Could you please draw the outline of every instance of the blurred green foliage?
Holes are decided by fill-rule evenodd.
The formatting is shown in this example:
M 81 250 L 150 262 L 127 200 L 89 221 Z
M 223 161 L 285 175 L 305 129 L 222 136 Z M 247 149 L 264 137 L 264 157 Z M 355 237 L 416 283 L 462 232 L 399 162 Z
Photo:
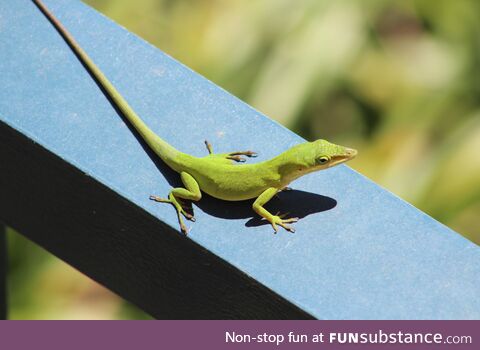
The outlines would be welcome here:
M 473 241 L 480 245 L 480 60 L 480 2 L 476 0 L 364 0 L 298 0 L 86 0 L 87 3 L 261 111 L 308 139 L 324 138 L 360 149 L 359 157 L 349 164 L 355 169 Z M 12 255 L 11 293 L 12 318 L 141 318 L 147 317 L 131 306 L 126 306 L 118 298 L 43 252 L 37 247 L 11 233 L 10 238 Z

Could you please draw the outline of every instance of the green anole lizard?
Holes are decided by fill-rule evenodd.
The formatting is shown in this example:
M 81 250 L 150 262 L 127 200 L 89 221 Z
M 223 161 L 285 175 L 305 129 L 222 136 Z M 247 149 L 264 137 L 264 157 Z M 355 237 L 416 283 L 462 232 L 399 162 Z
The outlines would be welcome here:
M 88 69 L 113 102 L 152 150 L 171 168 L 179 173 L 184 187 L 173 188 L 167 198 L 149 196 L 154 201 L 172 204 L 176 210 L 181 230 L 185 235 L 187 231 L 182 216 L 195 222 L 195 217 L 186 211 L 182 202 L 183 200 L 198 201 L 202 198 L 202 191 L 218 199 L 230 201 L 239 201 L 256 198 L 253 204 L 253 210 L 271 224 L 276 233 L 279 225 L 290 232 L 296 232 L 289 223 L 298 222 L 298 218 L 284 219 L 282 215 L 273 215 L 263 207 L 274 195 L 283 190 L 293 181 L 301 176 L 346 162 L 356 156 L 356 150 L 321 140 L 299 144 L 269 160 L 253 164 L 234 164 L 238 162 L 244 162 L 245 158 L 240 156 L 254 157 L 257 153 L 250 151 L 244 151 L 219 154 L 213 153 L 211 145 L 205 141 L 209 154 L 201 158 L 184 153 L 176 149 L 153 132 L 140 118 L 68 31 L 40 0 L 33 0 L 67 42 L 79 59 Z

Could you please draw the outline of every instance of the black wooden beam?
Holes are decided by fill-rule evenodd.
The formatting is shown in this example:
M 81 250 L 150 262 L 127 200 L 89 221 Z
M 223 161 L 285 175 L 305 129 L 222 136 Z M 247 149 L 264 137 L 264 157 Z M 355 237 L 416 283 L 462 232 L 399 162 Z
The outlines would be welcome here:
M 0 222 L 0 320 L 4 320 L 7 319 L 7 258 L 6 235 L 6 229 L 5 225 Z
M 288 302 L 171 228 L 80 171 L 0 121 L 0 187 L 3 191 L 0 201 L 1 219 L 30 239 L 92 278 L 157 318 L 185 319 L 259 318 L 263 319 L 280 318 L 310 318 L 308 314 Z

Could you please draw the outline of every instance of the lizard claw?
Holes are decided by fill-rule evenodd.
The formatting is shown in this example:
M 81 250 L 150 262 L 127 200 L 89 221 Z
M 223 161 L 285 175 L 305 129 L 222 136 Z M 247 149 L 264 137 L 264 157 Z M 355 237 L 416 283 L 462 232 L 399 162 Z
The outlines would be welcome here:
M 185 217 L 187 219 L 193 222 L 197 221 L 196 220 L 196 218 L 191 214 L 184 211 L 182 213 Z
M 246 161 L 245 158 L 241 157 L 238 155 L 230 155 L 225 158 L 232 160 L 233 160 L 237 162 L 244 162 Z
M 273 228 L 274 232 L 274 234 L 277 234 L 278 233 L 278 229 L 277 225 L 273 222 L 271 224 Z
M 277 224 L 278 225 L 282 227 L 286 230 L 292 233 L 295 233 L 295 229 L 291 226 L 286 224 L 289 223 L 293 223 L 298 221 L 300 219 L 296 217 L 288 219 L 282 219 L 282 218 L 289 213 L 278 216 L 278 212 L 277 215 L 273 216 L 270 222 L 276 234 L 278 230 Z
M 183 222 L 180 223 L 181 231 L 186 237 L 188 235 L 188 231 L 187 227 L 183 224 Z

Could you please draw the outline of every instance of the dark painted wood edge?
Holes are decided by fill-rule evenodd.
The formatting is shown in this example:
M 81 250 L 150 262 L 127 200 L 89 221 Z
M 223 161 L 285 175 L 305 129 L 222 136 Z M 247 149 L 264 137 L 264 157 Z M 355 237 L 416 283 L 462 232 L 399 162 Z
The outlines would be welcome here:
M 164 319 L 310 319 L 312 316 L 197 244 L 96 180 L 4 123 L 0 123 L 0 219 L 30 239 L 83 273 L 139 307 L 154 317 Z
M 6 226 L 0 221 L 0 320 L 6 320 L 8 315 L 7 292 L 7 257 L 6 234 Z

